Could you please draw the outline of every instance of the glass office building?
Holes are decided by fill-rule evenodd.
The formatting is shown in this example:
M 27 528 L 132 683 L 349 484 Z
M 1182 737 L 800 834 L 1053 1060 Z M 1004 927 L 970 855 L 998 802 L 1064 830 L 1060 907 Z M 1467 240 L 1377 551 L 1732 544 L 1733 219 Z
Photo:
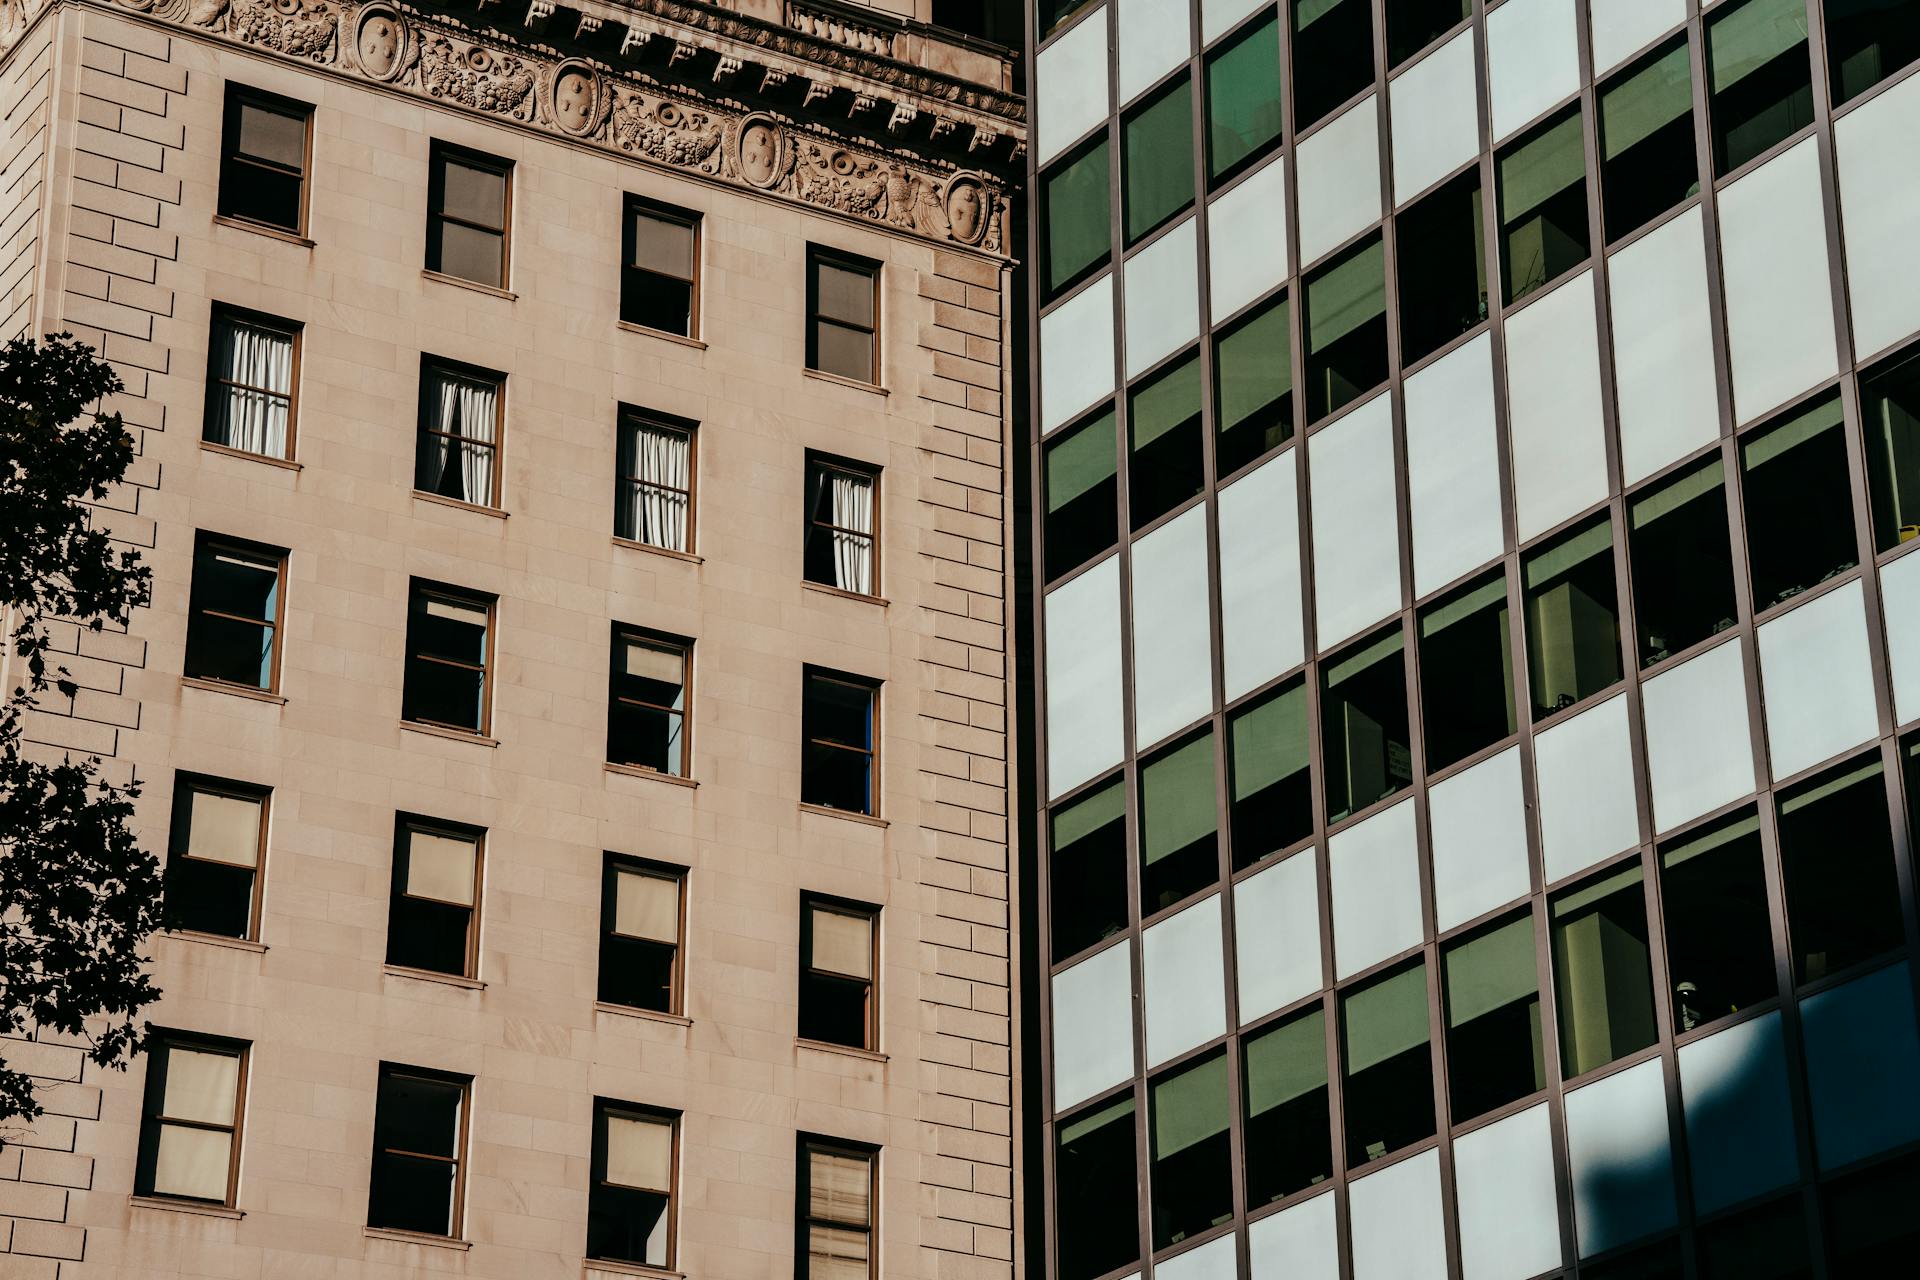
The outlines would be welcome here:
M 1530 1277 L 1855 1277 L 1905 1273 L 1920 1247 L 1920 1083 L 1913 836 L 1920 805 L 1920 401 L 1920 3 L 1910 0 L 1036 0 L 1032 5 L 1031 409 L 1034 877 L 1035 1257 L 1051 1280 L 1525 1280 Z

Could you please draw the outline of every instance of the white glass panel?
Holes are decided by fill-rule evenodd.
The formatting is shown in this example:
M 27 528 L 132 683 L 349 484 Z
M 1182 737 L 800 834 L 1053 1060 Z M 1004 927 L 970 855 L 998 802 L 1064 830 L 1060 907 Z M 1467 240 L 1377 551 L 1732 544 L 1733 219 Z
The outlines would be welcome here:
M 1249 1228 L 1250 1280 L 1339 1280 L 1339 1255 L 1334 1193 L 1328 1192 L 1252 1223 Z
M 1219 321 L 1275 287 L 1287 276 L 1287 238 L 1286 157 L 1278 155 L 1208 205 L 1210 306 L 1213 319 Z
M 1236 698 L 1304 660 L 1304 646 L 1295 450 L 1275 457 L 1221 491 L 1218 500 L 1220 599 L 1225 698 Z
M 1096 10 L 1037 56 L 1035 67 L 1036 93 L 1034 123 L 1037 157 L 1043 164 L 1109 115 L 1107 18 L 1104 10 Z
M 1127 261 L 1124 266 L 1125 296 L 1126 371 L 1129 379 L 1196 337 L 1199 325 L 1198 300 L 1197 240 L 1195 219 L 1188 218 Z
M 1551 1130 L 1547 1107 L 1542 1104 L 1456 1139 L 1454 1150 L 1464 1280 L 1521 1280 L 1560 1267 L 1562 1258 Z
M 1207 510 L 1203 503 L 1133 544 L 1132 603 L 1136 745 L 1144 748 L 1207 714 L 1213 706 L 1207 539 Z
M 1239 1018 L 1244 1024 L 1311 994 L 1323 986 L 1315 849 L 1310 848 L 1234 886 L 1235 938 Z
M 1825 226 L 1816 140 L 1809 137 L 1720 192 L 1721 252 L 1736 421 L 1746 423 L 1775 408 L 1836 372 L 1838 358 L 1833 322 Z
M 1501 554 L 1503 549 L 1500 472 L 1495 431 L 1490 335 L 1484 333 L 1407 379 L 1405 390 L 1405 421 L 1408 463 L 1415 595 L 1424 596 Z
M 855 978 L 870 979 L 873 975 L 873 919 L 816 907 L 812 911 L 812 963 L 814 968 Z
M 1516 746 L 1436 785 L 1428 793 L 1436 918 L 1439 929 L 1447 930 L 1528 893 L 1530 885 L 1526 836 L 1526 815 L 1522 796 L 1519 750 Z
M 1666 831 L 1747 794 L 1755 788 L 1744 673 L 1743 642 L 1736 638 L 1646 682 L 1643 688 L 1649 774 L 1656 833 Z
M 1312 262 L 1381 219 L 1378 98 L 1370 95 L 1297 145 L 1300 254 L 1303 264 Z
M 1561 880 L 1637 843 L 1640 837 L 1635 798 L 1626 699 L 1619 695 L 1545 731 L 1535 739 L 1536 774 L 1545 875 L 1549 882 Z
M 1916 1035 L 1908 964 L 1903 962 L 1806 998 L 1801 1005 L 1815 1150 L 1820 1168 L 1833 1169 L 1920 1137 L 1920 1092 L 1913 1084 L 1920 1076 L 1920 1036 Z
M 238 1085 L 239 1059 L 237 1055 L 207 1052 L 171 1045 L 167 1050 L 166 1079 L 162 1107 L 165 1118 L 211 1124 L 230 1125 L 234 1122 Z
M 1112 276 L 1107 273 L 1044 317 L 1040 323 L 1042 431 L 1051 431 L 1099 399 L 1111 395 L 1115 386 Z
M 1346 977 L 1422 942 L 1423 928 L 1413 803 L 1402 802 L 1334 835 L 1328 842 L 1336 976 Z
M 649 939 L 670 944 L 678 944 L 679 906 L 679 882 L 665 877 L 619 870 L 615 878 L 616 895 L 614 931 L 625 936 Z
M 1835 126 L 1840 212 L 1849 272 L 1848 281 L 1856 351 L 1864 356 L 1878 352 L 1920 328 L 1920 235 L 1915 235 L 1912 178 L 1920 169 L 1920 79 L 1910 76 L 1842 117 Z
M 197 1129 L 166 1125 L 159 1132 L 152 1190 L 158 1195 L 179 1196 L 224 1202 L 228 1191 L 232 1136 L 229 1132 Z
M 261 803 L 259 799 L 232 796 L 196 789 L 191 794 L 187 852 L 195 857 L 247 868 L 257 867 L 261 830 Z
M 1510 0 L 1488 14 L 1487 29 L 1491 115 L 1496 141 L 1514 132 L 1579 88 L 1576 16 L 1573 0 Z
M 1147 1063 L 1149 1067 L 1223 1034 L 1226 1026 L 1221 901 L 1217 894 L 1145 930 L 1142 936 Z
M 1429 1150 L 1374 1174 L 1353 1180 L 1350 1189 L 1353 1247 L 1353 1280 L 1445 1280 L 1448 1274 L 1437 1150 Z
M 671 1123 L 609 1114 L 606 1120 L 606 1177 L 610 1183 L 644 1190 L 664 1192 L 671 1190 L 672 1128 Z
M 1124 752 L 1120 642 L 1121 628 L 1117 558 L 1110 558 L 1050 593 L 1046 599 L 1047 762 L 1050 793 L 1056 796 L 1120 761 Z
M 1511 316 L 1506 323 L 1509 419 L 1518 534 L 1525 541 L 1608 496 L 1592 274 L 1588 270 Z
M 1678 1067 L 1696 1212 L 1708 1213 L 1759 1195 L 1797 1179 L 1797 1153 L 1779 1013 L 1774 1012 L 1680 1047 Z
M 1052 985 L 1055 1108 L 1058 1112 L 1134 1075 L 1131 969 L 1128 946 L 1122 942 L 1056 975 Z
M 467 906 L 473 906 L 477 848 L 472 840 L 413 830 L 408 831 L 408 865 L 405 891 L 408 895 Z
M 1596 74 L 1604 74 L 1659 36 L 1686 20 L 1686 0 L 1596 0 L 1590 5 L 1593 57 Z
M 1920 717 L 1920 556 L 1907 555 L 1889 563 L 1880 570 L 1881 589 L 1891 681 L 1896 719 L 1903 723 Z
M 1702 212 L 1697 205 L 1611 256 L 1609 263 L 1615 368 L 1624 482 L 1631 484 L 1717 438 L 1720 414 L 1712 353 Z
M 1119 98 L 1123 105 L 1179 64 L 1185 64 L 1191 56 L 1190 12 L 1187 5 L 1159 0 L 1116 0 Z
M 1866 625 L 1863 586 L 1856 579 L 1765 624 L 1757 632 L 1772 777 L 1787 777 L 1875 736 L 1878 728 Z
M 1269 6 L 1273 0 L 1201 0 L 1202 40 L 1206 43 L 1210 43 L 1256 9 Z
M 1237 1280 L 1237 1237 L 1229 1233 L 1188 1252 L 1155 1264 L 1153 1274 L 1156 1280 Z
M 1397 508 L 1390 402 L 1384 394 L 1310 437 L 1307 442 L 1315 571 L 1317 639 L 1324 652 L 1401 607 L 1399 541 L 1393 513 Z
M 1676 1217 L 1673 1173 L 1664 1082 L 1659 1059 L 1652 1059 L 1568 1094 L 1566 1110 L 1578 1253 L 1583 1258 L 1673 1225 Z
M 1480 149 L 1473 33 L 1470 28 L 1430 53 L 1390 82 L 1389 95 L 1393 157 L 1394 204 L 1401 205 L 1474 157 Z

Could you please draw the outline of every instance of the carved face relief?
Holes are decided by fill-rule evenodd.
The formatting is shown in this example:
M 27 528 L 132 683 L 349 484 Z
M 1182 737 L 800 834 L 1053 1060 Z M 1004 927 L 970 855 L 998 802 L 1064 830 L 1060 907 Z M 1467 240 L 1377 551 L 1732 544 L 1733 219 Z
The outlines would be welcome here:
M 754 186 L 769 186 L 775 179 L 779 154 L 780 138 L 774 126 L 765 120 L 753 120 L 746 124 L 740 135 L 740 169 L 744 178 Z
M 595 123 L 597 99 L 597 87 L 591 72 L 577 66 L 562 70 L 554 81 L 553 102 L 555 123 L 564 131 L 573 134 L 587 133 Z

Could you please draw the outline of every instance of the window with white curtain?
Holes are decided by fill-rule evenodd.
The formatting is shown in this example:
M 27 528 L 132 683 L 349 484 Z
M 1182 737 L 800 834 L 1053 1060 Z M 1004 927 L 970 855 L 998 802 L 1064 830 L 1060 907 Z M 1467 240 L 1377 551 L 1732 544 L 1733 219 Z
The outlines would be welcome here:
M 809 457 L 807 479 L 808 524 L 805 549 L 805 580 L 863 595 L 878 594 L 877 471 Z
M 294 369 L 299 327 L 291 322 L 227 311 L 214 312 L 210 345 L 209 402 L 202 435 L 207 442 L 242 452 L 285 460 L 291 456 Z
M 621 414 L 619 426 L 615 534 L 619 538 L 678 552 L 692 552 L 692 530 L 694 426 L 628 410 Z
M 415 487 L 419 491 L 481 506 L 497 506 L 497 461 L 504 376 L 444 363 L 429 361 L 423 365 L 421 415 L 417 454 Z

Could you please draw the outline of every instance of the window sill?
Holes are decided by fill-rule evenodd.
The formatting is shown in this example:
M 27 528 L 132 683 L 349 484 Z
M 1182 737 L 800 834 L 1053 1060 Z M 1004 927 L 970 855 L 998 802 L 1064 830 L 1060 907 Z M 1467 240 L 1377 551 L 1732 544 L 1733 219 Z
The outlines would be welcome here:
M 622 537 L 616 535 L 611 539 L 615 546 L 649 553 L 695 564 L 704 563 L 704 558 L 694 553 L 680 551 Z
M 468 990 L 481 991 L 486 990 L 486 983 L 480 980 L 461 976 L 391 964 L 384 964 L 383 971 L 386 976 L 414 979 Z
M 890 604 L 888 599 L 878 595 L 861 593 L 830 585 L 803 579 L 801 586 L 805 590 L 875 605 L 884 608 Z
M 802 371 L 806 377 L 884 397 L 891 395 L 889 389 L 879 384 L 862 381 L 815 369 L 807 368 Z
M 212 220 L 213 224 L 260 235 L 310 249 L 315 246 L 315 242 L 308 237 L 278 228 L 224 215 L 215 215 Z
M 691 1028 L 693 1019 L 685 1016 L 631 1006 L 620 1005 L 596 1000 L 593 1005 L 594 1011 L 612 1016 L 627 1017 L 643 1021 L 650 1021 L 683 1028 Z
M 426 269 L 422 270 L 423 279 L 496 297 L 510 301 L 517 300 L 517 294 L 509 290 Z
M 498 748 L 499 740 L 477 732 L 446 727 L 411 721 L 404 719 L 398 722 L 402 730 L 459 742 L 463 742 L 490 748 Z
M 222 935 L 205 933 L 197 930 L 165 929 L 163 935 L 185 941 L 258 954 L 269 950 L 265 944 L 246 939 L 240 939 Z
M 583 1276 L 611 1275 L 648 1277 L 654 1280 L 684 1280 L 684 1273 L 645 1265 L 618 1261 L 589 1259 L 584 1262 Z
M 800 801 L 798 808 L 802 812 L 883 828 L 891 826 L 887 820 L 879 817 Z
M 275 705 L 286 705 L 288 698 L 273 692 L 212 679 L 182 676 L 182 687 L 230 695 Z
M 690 789 L 699 787 L 698 780 L 688 777 L 666 773 L 645 767 L 613 762 L 606 762 L 603 767 L 607 772 L 656 781 Z
M 796 1048 L 883 1064 L 889 1063 L 889 1056 L 882 1052 L 797 1037 L 795 1041 Z
M 656 338 L 701 351 L 708 349 L 708 343 L 699 339 L 623 320 L 617 320 L 616 325 L 619 329 L 642 335 Z M 642 1274 L 664 1274 L 666 1273 L 646 1272 Z
M 509 513 L 502 509 L 465 501 L 414 489 L 410 494 L 416 500 L 474 513 L 502 520 L 508 518 Z
M 406 1244 L 414 1244 L 459 1251 L 470 1251 L 473 1242 L 464 1239 L 403 1230 L 365 1226 L 362 1231 L 366 1238 Z
M 181 1213 L 232 1220 L 239 1220 L 245 1216 L 244 1211 L 225 1205 L 166 1197 L 135 1194 L 129 1196 L 128 1203 L 133 1208 Z
M 202 439 L 199 448 L 207 452 L 297 472 L 303 469 L 303 463 L 289 459 L 284 459 L 237 449 Z

